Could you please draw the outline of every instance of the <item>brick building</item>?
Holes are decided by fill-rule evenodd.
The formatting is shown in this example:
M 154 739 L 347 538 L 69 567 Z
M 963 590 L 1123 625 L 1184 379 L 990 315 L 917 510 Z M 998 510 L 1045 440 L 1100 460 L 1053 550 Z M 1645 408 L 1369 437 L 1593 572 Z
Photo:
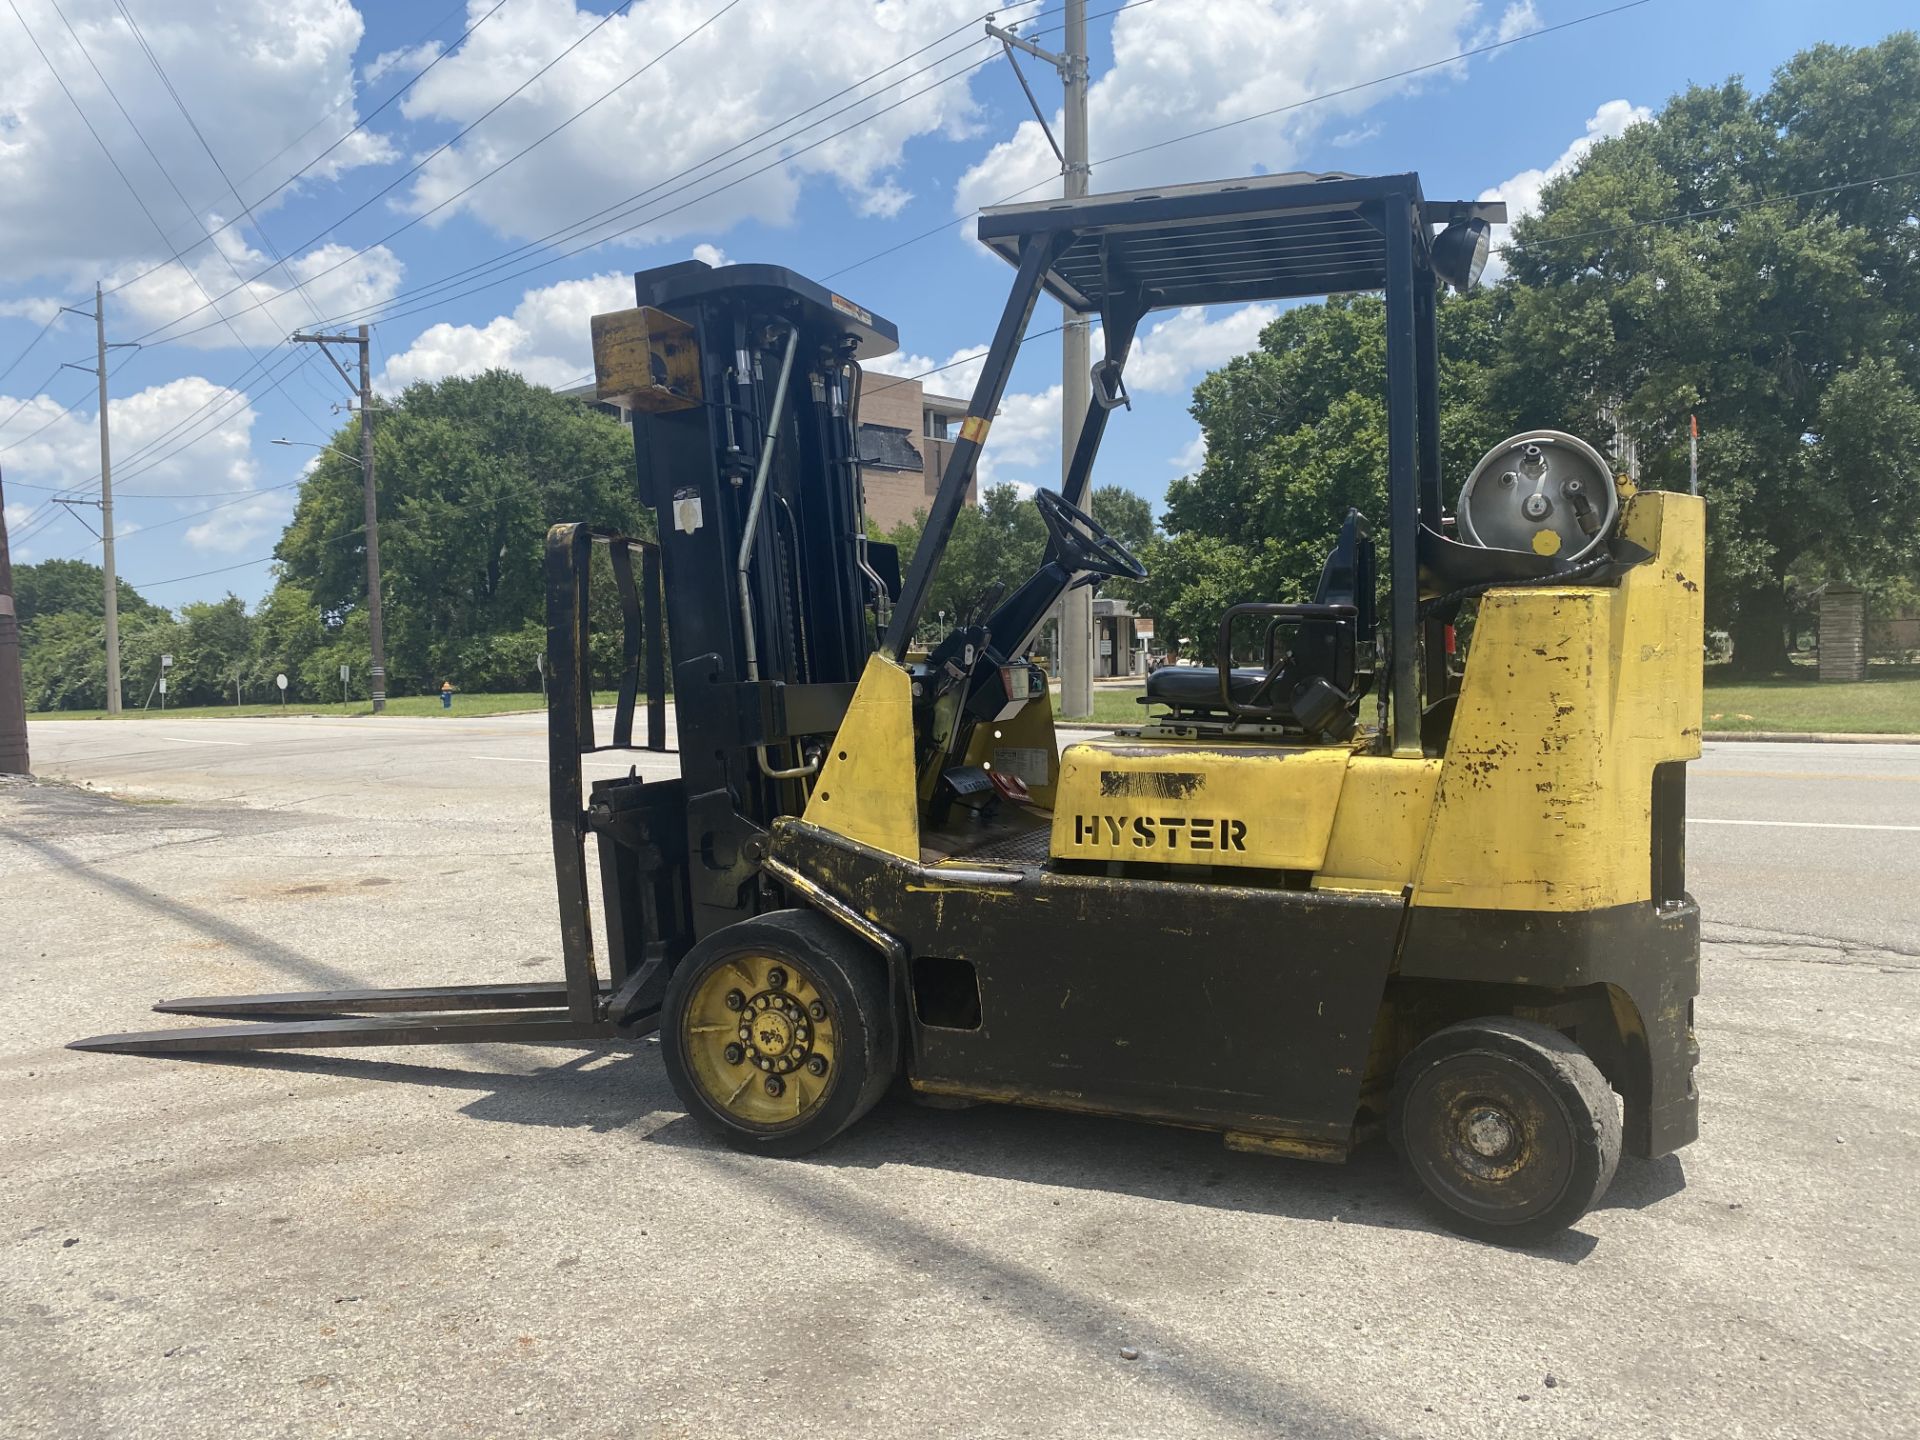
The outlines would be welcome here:
M 927 394 L 919 382 L 872 371 L 865 374 L 860 404 L 858 443 L 868 520 L 884 532 L 910 520 L 931 505 L 966 409 L 966 400 Z M 977 486 L 967 494 L 968 504 L 977 502 Z

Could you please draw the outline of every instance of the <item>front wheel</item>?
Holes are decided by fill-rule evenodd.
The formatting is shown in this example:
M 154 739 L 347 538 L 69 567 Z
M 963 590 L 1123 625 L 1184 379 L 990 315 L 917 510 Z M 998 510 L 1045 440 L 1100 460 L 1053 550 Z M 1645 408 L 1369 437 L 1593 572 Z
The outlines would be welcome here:
M 668 1076 L 680 1100 L 701 1126 L 736 1149 L 777 1156 L 799 1155 L 825 1144 L 867 1112 L 885 1091 L 898 1066 L 898 1042 L 884 962 L 832 922 L 813 912 L 787 909 L 731 925 L 693 947 L 674 972 L 666 992 L 659 1031 Z
M 1522 1244 L 1539 1241 L 1573 1223 L 1599 1201 L 1613 1178 L 1623 1144 L 1619 1111 L 1610 1087 L 1590 1057 L 1558 1031 L 1534 1022 L 1494 1016 L 1449 1026 L 1424 1040 L 1401 1064 L 1395 1091 L 1393 1124 L 1398 1146 L 1450 1229 L 1499 1243 Z

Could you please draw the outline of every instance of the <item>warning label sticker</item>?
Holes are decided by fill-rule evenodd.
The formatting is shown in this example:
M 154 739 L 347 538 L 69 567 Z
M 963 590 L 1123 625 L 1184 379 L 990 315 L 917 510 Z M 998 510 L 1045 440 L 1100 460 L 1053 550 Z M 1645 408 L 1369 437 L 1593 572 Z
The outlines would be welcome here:
M 993 765 L 996 770 L 1014 776 L 1027 785 L 1044 785 L 1049 780 L 1047 751 L 1041 747 L 995 746 L 993 750 Z

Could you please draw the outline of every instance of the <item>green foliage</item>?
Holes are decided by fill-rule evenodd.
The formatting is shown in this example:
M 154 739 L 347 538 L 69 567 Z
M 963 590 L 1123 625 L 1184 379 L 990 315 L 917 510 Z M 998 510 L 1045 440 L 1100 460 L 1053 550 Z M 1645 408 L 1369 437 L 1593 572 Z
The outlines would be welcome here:
M 1091 513 L 1104 530 L 1126 548 L 1142 556 L 1151 546 L 1156 534 L 1151 505 L 1144 498 L 1116 483 L 1094 487 Z
M 1383 533 L 1387 517 L 1384 303 L 1376 296 L 1344 296 L 1286 311 L 1262 332 L 1258 348 L 1204 378 L 1190 410 L 1204 432 L 1207 456 L 1200 471 L 1170 484 L 1162 524 L 1167 536 L 1144 555 L 1152 574 L 1140 588 L 1164 641 L 1202 659 L 1211 659 L 1219 614 L 1229 605 L 1250 601 L 1296 601 L 1306 599 L 1350 507 Z M 1491 445 L 1515 427 L 1488 395 L 1506 306 L 1500 295 L 1484 293 L 1442 301 L 1439 311 L 1443 473 L 1461 478 Z
M 1617 429 L 1636 444 L 1643 485 L 1686 486 L 1688 414 L 1700 417 L 1702 489 L 1709 499 L 1709 617 L 1734 633 L 1736 665 L 1759 671 L 1784 666 L 1787 583 L 1816 570 L 1875 588 L 1911 576 L 1920 560 L 1920 464 L 1916 464 L 1915 397 L 1920 391 L 1920 249 L 1912 243 L 1920 186 L 1914 177 L 1832 192 L 1867 177 L 1909 172 L 1920 149 L 1920 39 L 1904 32 L 1866 49 L 1820 46 L 1794 57 L 1757 97 L 1737 81 L 1691 89 L 1672 99 L 1653 122 L 1593 148 L 1577 169 L 1546 187 L 1541 213 L 1517 223 L 1510 252 L 1513 312 L 1495 388 L 1510 408 L 1606 444 Z M 1699 211 L 1717 212 L 1679 225 L 1646 222 Z
M 1443 473 L 1453 491 L 1488 447 L 1519 428 L 1560 427 L 1637 461 L 1643 486 L 1686 487 L 1689 414 L 1700 418 L 1702 487 L 1709 500 L 1708 615 L 1734 633 L 1736 662 L 1761 671 L 1784 666 L 1788 584 L 1832 575 L 1881 593 L 1907 593 L 1920 573 L 1920 205 L 1920 38 L 1901 32 L 1870 48 L 1818 47 L 1794 57 L 1757 96 L 1736 80 L 1676 95 L 1653 121 L 1593 147 L 1576 168 L 1547 186 L 1540 211 L 1514 225 L 1507 283 L 1440 306 Z M 1208 442 L 1202 470 L 1171 485 L 1145 597 L 1169 638 L 1188 636 L 1204 656 L 1219 608 L 1240 600 L 1302 598 L 1348 505 L 1385 526 L 1384 309 L 1378 298 L 1341 298 L 1288 311 L 1264 331 L 1259 348 L 1202 380 L 1191 408 Z
M 1039 567 L 1046 547 L 1046 529 L 1035 505 L 1012 484 L 999 484 L 982 491 L 978 506 L 962 507 L 933 583 L 924 622 L 930 634 L 944 611 L 947 626 L 980 622 L 1003 595 L 1028 578 Z M 899 547 L 903 575 L 909 568 L 926 519 L 924 512 L 890 532 L 886 538 Z
M 634 486 L 631 434 L 615 419 L 504 372 L 413 386 L 378 414 L 375 429 L 389 690 L 399 694 L 451 680 L 462 690 L 537 685 L 535 658 L 544 647 L 543 547 L 548 526 L 572 519 L 650 537 L 653 523 Z M 303 658 L 291 660 L 337 689 L 340 660 L 366 672 L 364 519 L 356 421 L 338 434 L 307 484 L 277 550 L 289 612 L 318 607 L 326 633 L 320 639 L 296 626 L 282 633 Z M 598 647 L 617 649 L 617 602 L 604 575 L 594 593 L 605 613 L 595 613 Z M 305 663 L 321 648 L 329 652 L 325 663 Z
M 99 618 L 104 614 L 104 570 L 99 566 L 79 560 L 55 559 L 17 567 L 14 571 L 14 590 L 18 620 L 24 626 L 40 616 L 70 613 Z M 132 619 L 157 617 L 167 613 L 140 596 L 124 579 L 117 580 L 117 611 L 123 624 Z

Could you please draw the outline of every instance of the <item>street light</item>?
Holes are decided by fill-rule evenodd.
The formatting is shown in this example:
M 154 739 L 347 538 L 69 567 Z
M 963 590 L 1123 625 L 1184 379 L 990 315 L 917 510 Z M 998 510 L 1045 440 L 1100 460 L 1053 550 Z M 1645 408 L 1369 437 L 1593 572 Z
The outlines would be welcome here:
M 351 460 L 364 471 L 364 460 L 361 456 L 334 446 L 310 442 L 299 441 L 284 437 L 272 439 L 271 444 L 279 446 L 303 446 L 342 455 Z

